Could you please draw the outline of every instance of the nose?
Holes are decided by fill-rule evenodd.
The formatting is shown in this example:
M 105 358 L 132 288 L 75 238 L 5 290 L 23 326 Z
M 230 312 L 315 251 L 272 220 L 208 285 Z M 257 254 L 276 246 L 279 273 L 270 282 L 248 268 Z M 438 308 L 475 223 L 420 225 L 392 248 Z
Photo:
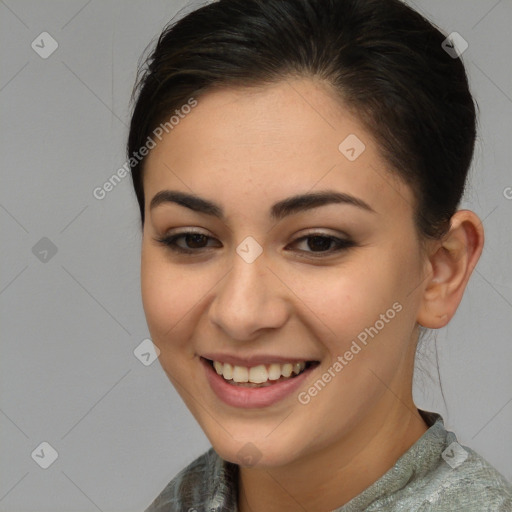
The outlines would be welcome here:
M 222 330 L 225 336 L 232 340 L 245 341 L 251 340 L 259 336 L 265 329 L 277 329 L 285 325 L 290 313 L 291 302 L 287 295 L 291 292 L 276 275 L 268 265 L 266 258 L 262 255 L 253 262 L 248 263 L 235 254 L 232 268 L 218 285 L 216 294 L 210 305 L 209 312 L 210 321 Z

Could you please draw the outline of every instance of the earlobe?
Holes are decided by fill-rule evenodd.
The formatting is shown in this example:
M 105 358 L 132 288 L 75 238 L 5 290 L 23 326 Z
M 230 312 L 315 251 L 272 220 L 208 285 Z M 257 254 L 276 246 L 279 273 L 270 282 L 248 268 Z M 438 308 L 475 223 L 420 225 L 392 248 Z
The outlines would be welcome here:
M 446 235 L 432 246 L 432 250 L 427 262 L 429 278 L 425 280 L 417 321 L 422 326 L 435 329 L 443 327 L 451 320 L 459 305 L 471 274 L 478 261 L 482 251 L 484 242 L 484 233 L 481 221 L 476 214 L 467 210 L 459 210 L 452 216 L 450 229 Z

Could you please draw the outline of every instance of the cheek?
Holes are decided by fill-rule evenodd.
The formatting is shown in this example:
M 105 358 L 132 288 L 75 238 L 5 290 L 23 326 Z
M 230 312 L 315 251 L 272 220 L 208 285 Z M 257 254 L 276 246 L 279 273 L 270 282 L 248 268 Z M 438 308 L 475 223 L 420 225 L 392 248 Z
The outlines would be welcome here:
M 217 275 L 209 270 L 203 270 L 192 265 L 182 265 L 170 262 L 165 252 L 158 248 L 148 247 L 143 246 L 141 262 L 141 287 L 142 301 L 146 319 L 153 341 L 160 350 L 165 359 L 182 353 L 188 357 L 193 354 L 193 348 L 190 340 L 197 326 L 203 311 L 203 305 L 202 300 L 207 292 L 212 289 L 218 279 Z
M 384 313 L 397 300 L 396 285 L 388 274 L 377 268 L 361 267 L 354 265 L 339 267 L 330 271 L 309 275 L 309 278 L 295 276 L 292 282 L 299 283 L 297 294 L 315 315 L 309 315 L 322 321 L 317 323 L 325 326 L 325 331 L 338 335 L 342 338 L 354 335 L 370 323 L 374 323 L 380 313 Z
M 186 296 L 184 292 L 187 288 L 180 281 L 180 274 L 161 256 L 156 249 L 143 247 L 141 262 L 141 287 L 142 301 L 147 323 L 155 344 L 162 350 L 163 346 L 167 340 L 171 339 L 174 327 L 186 313 Z
M 412 263 L 403 262 L 391 252 L 379 251 L 379 254 L 369 254 L 367 258 L 354 260 L 349 264 L 313 274 L 292 276 L 291 282 L 297 283 L 297 294 L 309 312 L 305 311 L 306 317 L 310 319 L 310 328 L 326 347 L 333 359 L 351 349 L 352 341 L 358 341 L 361 349 L 355 357 L 362 364 L 379 364 L 379 358 L 384 358 L 392 364 L 402 357 L 404 347 L 408 344 L 415 319 L 414 307 L 410 304 L 409 289 L 407 283 L 412 277 Z

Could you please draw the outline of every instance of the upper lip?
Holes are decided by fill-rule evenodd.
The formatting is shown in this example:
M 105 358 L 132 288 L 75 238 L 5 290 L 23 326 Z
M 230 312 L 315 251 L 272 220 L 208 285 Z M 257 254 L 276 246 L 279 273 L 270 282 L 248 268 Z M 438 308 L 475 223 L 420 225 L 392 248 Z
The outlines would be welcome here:
M 239 366 L 250 367 L 264 364 L 263 365 L 275 363 L 281 364 L 290 363 L 306 362 L 311 361 L 316 361 L 315 359 L 307 358 L 300 358 L 274 355 L 258 354 L 242 357 L 228 354 L 212 353 L 207 354 L 202 354 L 202 358 L 223 363 L 228 363 L 235 366 Z

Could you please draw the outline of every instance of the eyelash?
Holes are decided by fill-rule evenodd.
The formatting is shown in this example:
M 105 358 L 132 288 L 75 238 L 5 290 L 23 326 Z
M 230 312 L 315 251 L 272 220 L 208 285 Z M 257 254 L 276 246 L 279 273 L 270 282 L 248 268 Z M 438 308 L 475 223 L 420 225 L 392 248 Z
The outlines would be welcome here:
M 332 254 L 346 250 L 356 246 L 355 242 L 349 239 L 343 239 L 323 233 L 311 233 L 293 241 L 292 244 L 293 244 L 313 238 L 327 239 L 335 243 L 335 249 L 330 249 L 326 251 L 299 251 L 313 256 L 313 258 L 320 258 L 332 255 Z M 207 239 L 206 243 L 214 238 L 208 236 L 203 233 L 192 231 L 186 231 L 169 236 L 166 236 L 153 239 L 158 243 L 176 253 L 194 255 L 209 249 L 207 247 L 203 247 L 195 249 L 186 249 L 177 245 L 175 240 L 191 235 L 201 235 Z

